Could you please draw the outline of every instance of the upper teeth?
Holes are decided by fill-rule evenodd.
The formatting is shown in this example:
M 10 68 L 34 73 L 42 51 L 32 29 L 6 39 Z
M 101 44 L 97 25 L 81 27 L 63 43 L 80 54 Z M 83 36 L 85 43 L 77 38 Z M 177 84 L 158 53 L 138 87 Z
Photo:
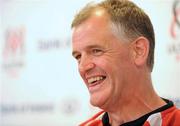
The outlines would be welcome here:
M 88 78 L 88 83 L 92 83 L 96 81 L 102 80 L 103 79 L 102 75 L 101 77 L 93 77 L 89 79 Z

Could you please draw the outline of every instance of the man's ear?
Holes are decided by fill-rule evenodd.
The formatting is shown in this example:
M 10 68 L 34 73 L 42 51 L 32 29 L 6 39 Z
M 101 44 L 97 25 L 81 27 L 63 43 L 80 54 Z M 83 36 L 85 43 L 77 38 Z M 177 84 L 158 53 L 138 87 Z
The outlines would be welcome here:
M 133 58 L 134 62 L 137 66 L 141 66 L 145 64 L 146 64 L 149 52 L 149 43 L 148 39 L 147 39 L 144 37 L 140 37 L 138 38 L 134 41 L 133 40 L 132 44 Z

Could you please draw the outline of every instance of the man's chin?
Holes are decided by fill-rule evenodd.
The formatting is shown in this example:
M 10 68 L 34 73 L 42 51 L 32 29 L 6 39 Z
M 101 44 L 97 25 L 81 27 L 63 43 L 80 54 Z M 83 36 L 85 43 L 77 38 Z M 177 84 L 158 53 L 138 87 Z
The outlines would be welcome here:
M 93 104 L 93 106 L 101 108 L 103 104 L 102 99 L 98 99 L 97 97 L 90 97 L 90 102 L 92 106 Z

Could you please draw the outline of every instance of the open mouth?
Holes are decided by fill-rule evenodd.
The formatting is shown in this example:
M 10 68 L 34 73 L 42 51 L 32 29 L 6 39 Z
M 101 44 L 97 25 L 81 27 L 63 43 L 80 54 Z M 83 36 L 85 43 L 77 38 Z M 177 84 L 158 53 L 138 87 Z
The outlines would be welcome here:
M 87 80 L 89 84 L 89 86 L 93 86 L 100 83 L 105 80 L 106 76 L 95 76 L 97 77 L 92 77 L 88 79 Z

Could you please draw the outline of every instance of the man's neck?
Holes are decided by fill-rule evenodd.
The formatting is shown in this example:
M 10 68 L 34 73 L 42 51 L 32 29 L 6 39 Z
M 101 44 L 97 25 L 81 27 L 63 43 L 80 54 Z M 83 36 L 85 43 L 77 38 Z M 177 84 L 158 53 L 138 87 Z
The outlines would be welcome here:
M 161 107 L 166 104 L 162 99 L 153 92 L 151 93 L 153 94 L 149 93 L 152 95 L 148 95 L 140 96 L 136 95 L 132 96 L 130 102 L 128 103 L 120 103 L 122 104 L 116 108 L 116 111 L 112 111 L 108 112 L 110 122 L 112 126 L 118 126 L 122 124 L 127 122 L 132 121 L 139 118 L 144 115 L 156 109 Z

